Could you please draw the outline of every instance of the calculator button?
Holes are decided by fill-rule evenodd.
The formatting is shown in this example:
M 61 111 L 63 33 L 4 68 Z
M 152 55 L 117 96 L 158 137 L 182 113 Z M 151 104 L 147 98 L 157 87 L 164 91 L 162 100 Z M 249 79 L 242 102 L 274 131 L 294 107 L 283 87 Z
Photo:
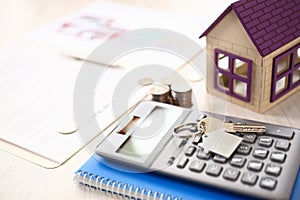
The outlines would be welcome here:
M 213 158 L 214 161 L 220 163 L 226 163 L 227 160 L 226 157 L 224 157 L 220 155 L 215 155 Z
M 257 134 L 248 133 L 246 134 L 244 134 L 243 138 L 243 142 L 248 143 L 254 143 L 255 141 L 257 136 L 255 135 Z
M 173 156 L 171 157 L 170 157 L 167 163 L 168 165 L 172 165 L 174 163 L 175 159 L 175 157 Z
M 203 119 L 207 117 L 207 115 L 203 113 L 202 113 L 197 117 L 196 121 L 199 122 Z
M 277 180 L 273 178 L 267 177 L 263 177 L 260 182 L 260 186 L 263 188 L 271 190 L 274 190 L 276 186 L 277 182 Z
M 278 176 L 280 175 L 282 167 L 280 165 L 272 164 L 267 164 L 265 171 L 266 173 L 271 175 Z
M 288 151 L 290 146 L 290 142 L 286 140 L 277 140 L 275 146 L 275 148 L 279 150 Z
M 248 164 L 247 168 L 250 170 L 257 171 L 261 171 L 262 167 L 263 167 L 263 163 L 258 161 L 250 161 Z
M 246 184 L 251 185 L 255 185 L 258 178 L 258 175 L 255 174 L 250 172 L 247 172 L 243 174 L 241 181 Z
M 197 155 L 197 158 L 207 160 L 211 157 L 211 153 L 209 152 L 205 152 L 202 150 L 200 150 Z
M 273 139 L 269 137 L 263 136 L 259 138 L 258 144 L 265 147 L 271 147 L 273 142 Z
M 285 128 L 281 128 L 279 129 L 272 129 L 274 130 L 267 129 L 267 132 L 266 130 L 265 135 L 273 137 L 279 137 L 284 139 L 291 140 L 293 137 L 295 133 L 296 132 L 289 130 L 291 129 Z
M 285 161 L 286 155 L 285 153 L 281 152 L 272 152 L 270 159 L 273 161 L 277 162 L 282 163 Z
M 195 135 L 193 139 L 192 143 L 196 145 L 201 142 L 202 138 L 202 136 L 200 135 Z
M 258 148 L 254 150 L 253 155 L 254 157 L 264 159 L 268 156 L 268 150 L 262 148 Z
M 197 172 L 201 172 L 204 168 L 206 164 L 204 163 L 206 162 L 202 162 L 198 160 L 194 160 L 191 164 L 189 168 L 191 171 Z
M 180 168 L 184 168 L 188 162 L 190 160 L 187 158 L 183 158 L 177 163 L 177 167 Z
M 239 156 L 234 156 L 231 160 L 230 164 L 233 166 L 239 167 L 243 167 L 246 161 L 246 158 Z
M 215 176 L 219 176 L 222 170 L 222 167 L 218 165 L 212 164 L 208 166 L 206 170 L 206 173 L 209 175 Z
M 192 156 L 196 150 L 196 147 L 192 146 L 188 147 L 189 148 L 185 151 L 185 155 L 188 156 Z
M 237 152 L 244 155 L 248 155 L 249 154 L 251 150 L 251 146 L 250 146 L 246 144 L 240 144 L 237 150 Z
M 223 175 L 224 178 L 229 180 L 236 181 L 238 179 L 240 172 L 240 171 L 235 169 L 229 168 L 227 169 L 226 169 Z

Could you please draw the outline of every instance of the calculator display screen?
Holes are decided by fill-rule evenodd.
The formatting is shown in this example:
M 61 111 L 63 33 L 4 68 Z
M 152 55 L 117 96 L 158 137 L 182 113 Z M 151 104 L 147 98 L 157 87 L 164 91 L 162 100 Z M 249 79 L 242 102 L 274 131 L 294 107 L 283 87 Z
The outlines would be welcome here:
M 155 149 L 155 148 L 165 135 L 168 131 L 174 122 L 171 118 L 177 117 L 173 110 L 161 107 L 155 107 L 147 117 L 143 121 L 130 137 L 123 143 L 117 151 L 117 153 L 124 154 L 128 156 L 139 157 L 144 155 L 151 154 Z

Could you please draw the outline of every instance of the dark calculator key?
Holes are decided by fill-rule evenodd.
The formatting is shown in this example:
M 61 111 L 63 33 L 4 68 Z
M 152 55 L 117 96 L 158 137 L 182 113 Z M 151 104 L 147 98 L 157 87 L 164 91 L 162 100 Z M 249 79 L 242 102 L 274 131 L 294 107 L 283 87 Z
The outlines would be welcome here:
M 197 158 L 206 160 L 210 159 L 211 155 L 211 153 L 209 152 L 205 152 L 202 150 L 200 150 L 197 155 Z
M 241 167 L 243 167 L 246 161 L 246 158 L 239 156 L 235 156 L 231 159 L 230 163 L 232 166 Z
M 269 137 L 265 136 L 263 136 L 259 138 L 258 144 L 265 147 L 271 147 L 273 142 L 273 139 Z
M 243 138 L 243 142 L 250 143 L 251 143 L 251 144 L 255 142 L 257 136 L 255 135 L 257 134 L 248 133 L 246 134 L 244 134 Z
M 206 170 L 206 174 L 213 176 L 219 176 L 222 170 L 222 167 L 220 165 L 212 164 L 208 166 Z
M 192 156 L 196 150 L 196 147 L 192 146 L 189 146 L 187 150 L 185 151 L 185 155 L 188 156 Z
M 238 179 L 240 172 L 239 170 L 231 168 L 227 168 L 229 169 L 226 169 L 223 175 L 224 178 L 229 180 L 236 181 Z
M 277 182 L 277 180 L 273 178 L 267 177 L 263 177 L 260 182 L 260 186 L 263 188 L 271 190 L 274 190 L 276 186 Z
M 204 168 L 206 164 L 204 164 L 206 163 L 199 160 L 194 160 L 191 164 L 189 168 L 191 171 L 197 172 L 201 172 Z
M 285 153 L 281 152 L 272 152 L 271 155 L 270 159 L 273 161 L 277 162 L 282 163 L 285 161 L 286 155 Z
M 264 159 L 268 156 L 268 150 L 266 149 L 260 148 L 258 148 L 254 150 L 253 155 L 254 157 Z
M 227 159 L 227 158 L 220 155 L 215 155 L 213 158 L 214 161 L 220 163 L 226 163 Z
M 242 177 L 241 182 L 242 182 L 248 185 L 255 185 L 257 181 L 258 177 L 259 176 L 254 173 L 249 172 L 245 172 Z
M 187 164 L 189 160 L 190 159 L 183 157 L 185 158 L 183 158 L 177 163 L 177 167 L 180 168 L 184 168 Z
M 280 175 L 282 168 L 280 165 L 274 164 L 267 164 L 265 171 L 266 173 L 271 175 L 278 176 Z
M 265 133 L 266 136 L 277 137 L 285 139 L 290 140 L 292 139 L 295 133 L 296 132 L 292 131 L 288 128 L 282 127 L 282 128 L 278 129 L 280 128 L 274 129 L 267 129 Z
M 237 150 L 237 152 L 244 155 L 248 155 L 250 152 L 252 147 L 246 144 L 240 144 Z
M 275 146 L 275 148 L 279 150 L 288 151 L 290 146 L 290 142 L 286 140 L 277 140 Z
M 263 163 L 259 161 L 249 161 L 247 168 L 250 170 L 255 171 L 261 171 L 262 167 L 263 167 Z

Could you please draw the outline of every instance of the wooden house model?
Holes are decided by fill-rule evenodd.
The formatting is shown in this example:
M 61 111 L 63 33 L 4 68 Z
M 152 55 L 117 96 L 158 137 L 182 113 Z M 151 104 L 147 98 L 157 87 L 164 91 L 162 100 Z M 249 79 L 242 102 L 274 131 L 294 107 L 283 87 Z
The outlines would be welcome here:
M 240 0 L 230 5 L 210 26 L 199 38 L 206 36 L 207 51 L 209 56 L 214 58 L 214 64 L 207 64 L 207 83 L 209 88 L 213 88 L 213 94 L 218 95 L 225 93 L 228 100 L 232 102 L 257 112 L 262 113 L 273 107 L 300 89 L 300 0 Z

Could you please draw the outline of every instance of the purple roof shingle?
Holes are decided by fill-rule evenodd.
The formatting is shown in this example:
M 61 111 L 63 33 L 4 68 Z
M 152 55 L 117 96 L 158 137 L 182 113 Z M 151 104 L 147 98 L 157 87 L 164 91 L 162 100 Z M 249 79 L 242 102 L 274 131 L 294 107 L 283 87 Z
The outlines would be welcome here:
M 267 55 L 286 44 L 299 37 L 300 37 L 300 0 L 240 0 L 230 5 L 211 25 L 199 38 L 207 35 L 222 19 L 225 16 L 232 10 L 234 11 L 244 28 L 247 33 L 259 52 L 263 57 Z

